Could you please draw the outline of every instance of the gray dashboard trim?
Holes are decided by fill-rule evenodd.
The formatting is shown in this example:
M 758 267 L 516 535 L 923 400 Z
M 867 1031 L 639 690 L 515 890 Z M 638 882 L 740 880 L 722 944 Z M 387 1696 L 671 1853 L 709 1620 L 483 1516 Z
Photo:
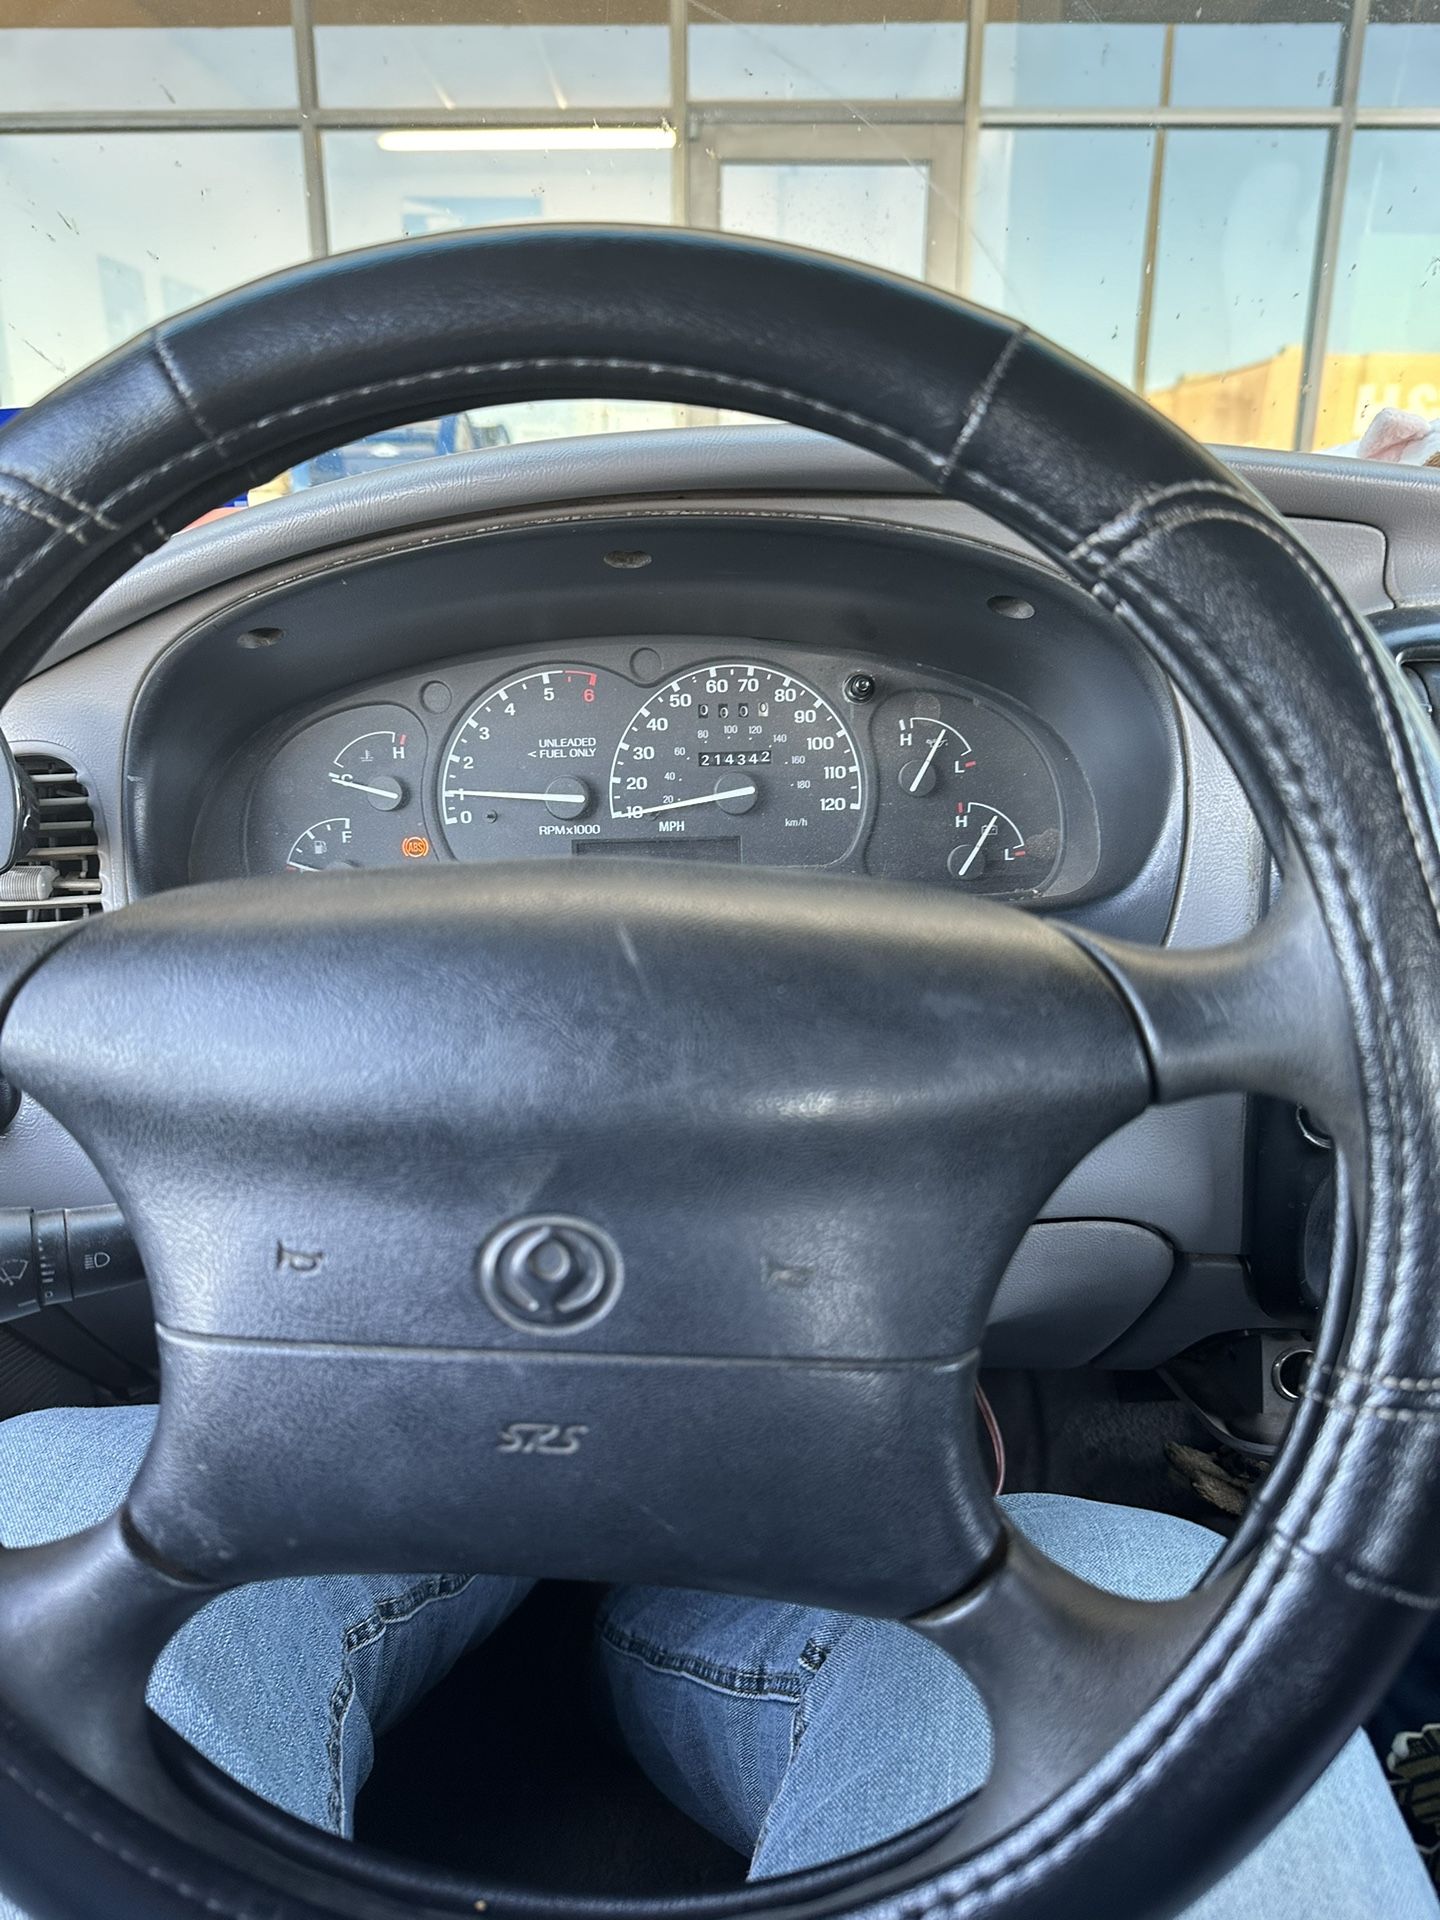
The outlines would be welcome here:
M 50 663 L 199 591 L 284 562 L 382 535 L 488 514 L 587 501 L 758 491 L 924 495 L 911 475 L 881 459 L 797 428 L 735 428 L 608 435 L 524 444 L 406 464 L 392 470 L 324 484 L 184 533 L 138 565 L 94 604 L 59 642 Z M 974 513 L 976 527 L 994 524 Z
M 1396 606 L 1415 607 L 1440 605 L 1440 470 L 1338 459 L 1333 456 L 1286 454 L 1261 450 L 1220 447 L 1216 451 L 1287 516 L 1363 524 L 1381 529 L 1388 549 L 1385 584 L 1389 600 Z
M 802 429 L 738 426 L 598 436 L 519 445 L 428 461 L 317 487 L 182 534 L 119 581 L 57 641 L 45 664 L 52 665 L 143 618 L 229 580 L 381 534 L 558 503 L 743 495 L 751 508 L 778 494 L 793 509 L 798 495 L 851 496 L 868 516 L 931 526 L 1039 558 L 1025 543 L 981 513 L 940 499 L 890 462 Z M 1367 613 L 1390 605 L 1440 604 L 1440 473 L 1228 448 L 1219 451 L 1281 511 L 1304 519 L 1303 534 Z

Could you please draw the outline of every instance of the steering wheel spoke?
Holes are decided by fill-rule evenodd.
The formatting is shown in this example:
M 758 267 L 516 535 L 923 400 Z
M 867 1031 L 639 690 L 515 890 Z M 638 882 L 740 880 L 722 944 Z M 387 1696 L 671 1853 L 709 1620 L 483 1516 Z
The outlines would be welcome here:
M 1280 895 L 1268 915 L 1243 939 L 1209 948 L 1147 946 L 1080 931 L 1074 934 L 1107 970 L 1133 1010 L 1152 1065 L 1156 1098 L 1168 1102 L 1210 1093 L 1241 1091 L 1273 1095 L 1303 1105 L 1333 1133 L 1340 1134 L 1354 1116 L 1358 1092 L 1354 1039 L 1336 965 L 1309 882 L 1297 861 L 1291 861 Z
M 219 1589 L 160 1562 L 147 1548 L 123 1509 L 96 1526 L 54 1543 L 0 1551 L 0 1639 L 7 1648 L 4 1678 L 5 1700 L 48 1736 L 55 1748 L 90 1778 L 107 1785 L 132 1805 L 159 1809 L 173 1798 L 151 1748 L 145 1694 L 151 1668 L 167 1642 Z
M 970 1591 L 908 1623 L 959 1663 L 983 1696 L 992 1725 L 993 1753 L 990 1775 L 978 1795 L 968 1803 L 956 1836 L 968 1850 L 1009 1830 L 1070 1786 L 1132 1727 L 1177 1672 L 1229 1597 L 1238 1575 L 1230 1571 L 1171 1601 L 1141 1601 L 1100 1590 L 1057 1564 L 1006 1522 L 993 1560 Z

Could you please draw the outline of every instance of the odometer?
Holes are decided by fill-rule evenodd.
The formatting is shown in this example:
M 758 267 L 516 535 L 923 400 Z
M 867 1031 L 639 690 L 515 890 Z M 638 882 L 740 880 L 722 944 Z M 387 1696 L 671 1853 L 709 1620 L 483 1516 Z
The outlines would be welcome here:
M 858 832 L 864 799 L 861 765 L 851 733 L 833 706 L 810 685 L 781 670 L 755 663 L 725 662 L 689 669 L 657 688 L 630 721 L 615 753 L 609 783 L 610 819 L 647 838 L 739 838 L 742 860 L 752 864 L 827 866 L 846 855 Z

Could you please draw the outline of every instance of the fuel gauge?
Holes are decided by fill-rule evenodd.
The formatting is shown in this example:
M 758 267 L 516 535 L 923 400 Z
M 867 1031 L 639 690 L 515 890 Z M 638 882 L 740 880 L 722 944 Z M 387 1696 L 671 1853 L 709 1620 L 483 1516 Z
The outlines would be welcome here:
M 337 816 L 317 823 L 307 828 L 297 837 L 286 858 L 285 867 L 287 872 L 306 873 L 355 866 L 359 864 L 350 854 L 354 838 L 352 818 Z
M 435 857 L 425 823 L 419 787 L 425 760 L 425 737 L 416 717 L 394 703 L 378 703 L 326 715 L 294 732 L 263 767 L 252 789 L 246 829 L 248 863 L 251 873 L 284 871 L 300 874 L 336 868 L 394 865 Z

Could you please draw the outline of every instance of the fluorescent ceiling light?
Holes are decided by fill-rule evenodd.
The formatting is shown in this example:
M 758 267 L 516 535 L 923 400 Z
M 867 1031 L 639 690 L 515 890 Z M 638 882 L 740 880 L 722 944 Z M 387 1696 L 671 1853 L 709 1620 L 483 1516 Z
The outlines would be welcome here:
M 437 128 L 389 130 L 378 134 L 379 148 L 393 152 L 496 152 L 668 150 L 676 146 L 676 132 L 671 126 L 583 126 L 573 125 L 544 127 L 526 126 L 475 128 Z

